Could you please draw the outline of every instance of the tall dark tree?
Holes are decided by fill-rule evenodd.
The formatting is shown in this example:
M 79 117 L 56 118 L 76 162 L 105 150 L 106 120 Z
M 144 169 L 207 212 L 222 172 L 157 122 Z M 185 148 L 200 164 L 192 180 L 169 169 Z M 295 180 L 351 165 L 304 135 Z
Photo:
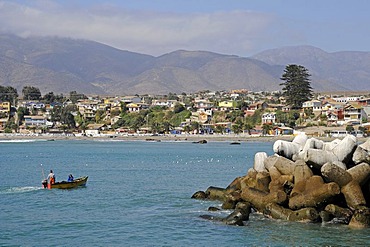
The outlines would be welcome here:
M 7 87 L 1 86 L 0 87 L 0 101 L 8 101 L 12 104 L 14 104 L 18 97 L 18 94 L 16 89 L 10 86 L 5 86 Z
M 304 66 L 292 64 L 291 65 L 287 65 L 281 78 L 284 82 L 280 84 L 283 88 L 283 94 L 286 98 L 287 104 L 291 105 L 293 109 L 298 109 L 302 108 L 303 102 L 310 100 L 313 96 L 313 92 L 310 83 L 311 83 L 309 77 L 311 76 L 308 71 Z
M 45 94 L 43 97 L 44 102 L 49 104 L 55 101 L 56 99 L 56 97 L 53 92 L 48 92 L 50 93 Z
M 79 99 L 85 99 L 87 98 L 84 94 L 78 93 L 75 91 L 71 91 L 69 96 L 71 101 L 75 104 Z
M 22 90 L 23 98 L 26 100 L 40 100 L 41 96 L 41 94 L 40 89 L 32 86 L 24 86 Z

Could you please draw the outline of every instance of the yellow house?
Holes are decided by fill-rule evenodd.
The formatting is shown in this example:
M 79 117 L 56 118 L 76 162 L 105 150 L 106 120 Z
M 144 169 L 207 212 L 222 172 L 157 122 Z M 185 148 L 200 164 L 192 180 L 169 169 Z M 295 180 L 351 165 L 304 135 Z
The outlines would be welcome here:
M 0 113 L 4 113 L 8 114 L 10 111 L 10 102 L 0 102 Z
M 232 109 L 237 107 L 237 102 L 235 101 L 223 101 L 219 102 L 218 106 L 221 108 L 229 109 L 232 108 Z

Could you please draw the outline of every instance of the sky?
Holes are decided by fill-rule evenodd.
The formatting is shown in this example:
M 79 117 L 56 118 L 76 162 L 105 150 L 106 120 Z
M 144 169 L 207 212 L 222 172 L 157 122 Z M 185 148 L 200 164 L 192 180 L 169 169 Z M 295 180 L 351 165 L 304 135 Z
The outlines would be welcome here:
M 188 50 L 195 51 L 200 50 L 245 57 L 252 56 L 262 51 L 288 46 L 311 45 L 322 49 L 327 52 L 346 51 L 370 51 L 370 1 L 366 0 L 182 0 L 21 0 L 0 0 L 0 33 L 12 33 L 22 37 L 37 36 L 53 36 L 92 40 L 120 49 L 157 56 L 177 50 Z

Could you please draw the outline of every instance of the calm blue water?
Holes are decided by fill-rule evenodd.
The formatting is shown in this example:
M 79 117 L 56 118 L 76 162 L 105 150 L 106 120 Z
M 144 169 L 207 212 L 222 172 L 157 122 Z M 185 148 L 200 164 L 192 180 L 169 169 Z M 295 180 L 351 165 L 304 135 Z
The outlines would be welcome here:
M 73 245 L 86 246 L 324 246 L 370 246 L 370 230 L 351 230 L 345 226 L 295 223 L 271 220 L 257 214 L 252 215 L 246 226 L 242 227 L 228 226 L 198 218 L 202 214 L 210 214 L 206 211 L 209 206 L 221 206 L 216 202 L 199 201 L 190 198 L 193 193 L 199 190 L 205 190 L 210 186 L 226 187 L 234 178 L 244 175 L 252 165 L 255 152 L 260 151 L 272 152 L 272 143 L 254 142 L 246 142 L 239 145 L 231 145 L 227 142 L 213 142 L 203 145 L 186 142 L 153 142 L 85 141 L 72 140 L 67 141 L 0 142 L 0 167 L 1 171 L 0 190 L 0 246 L 69 246 Z M 75 177 L 89 175 L 89 180 L 85 188 L 70 190 L 41 190 L 42 168 L 46 176 L 50 168 L 54 170 L 58 181 L 67 179 L 68 173 L 73 173 Z M 229 212 L 217 212 L 226 216 Z

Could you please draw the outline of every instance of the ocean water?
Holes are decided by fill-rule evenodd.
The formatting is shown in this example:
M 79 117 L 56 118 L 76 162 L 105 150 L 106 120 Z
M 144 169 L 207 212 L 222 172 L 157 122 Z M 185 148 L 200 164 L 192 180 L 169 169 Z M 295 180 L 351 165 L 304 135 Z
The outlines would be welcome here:
M 0 189 L 0 246 L 199 246 L 370 246 L 370 229 L 354 230 L 342 225 L 323 224 L 309 224 L 279 221 L 266 218 L 262 215 L 254 213 L 244 227 L 230 226 L 201 219 L 199 215 L 206 214 L 228 215 L 231 211 L 207 212 L 208 206 L 220 206 L 220 202 L 195 200 L 190 198 L 197 190 L 205 190 L 210 186 L 225 187 L 237 177 L 244 175 L 253 164 L 254 153 L 262 150 L 272 155 L 272 143 L 264 142 L 243 142 L 239 145 L 232 145 L 228 142 L 210 142 L 204 145 L 187 142 L 170 142 L 118 141 L 112 140 L 100 141 L 58 140 L 56 141 L 0 141 L 0 168 L 1 172 Z M 46 190 L 41 188 L 41 181 L 51 168 L 55 171 L 57 181 L 66 180 L 70 172 L 76 177 L 88 175 L 89 179 L 86 187 L 72 190 Z

